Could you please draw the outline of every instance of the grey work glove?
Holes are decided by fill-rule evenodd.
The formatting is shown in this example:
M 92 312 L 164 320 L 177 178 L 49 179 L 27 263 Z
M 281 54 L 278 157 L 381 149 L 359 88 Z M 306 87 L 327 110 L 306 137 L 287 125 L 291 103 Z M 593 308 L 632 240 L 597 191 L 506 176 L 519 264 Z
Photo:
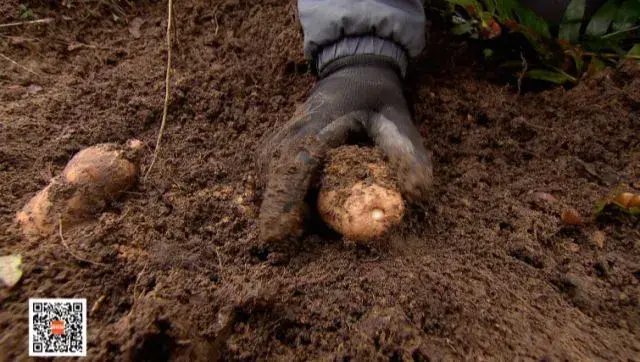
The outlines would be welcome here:
M 328 150 L 343 145 L 350 133 L 364 131 L 386 155 L 392 166 L 398 173 L 399 185 L 405 197 L 414 201 L 422 200 L 432 181 L 432 166 L 430 153 L 425 150 L 420 136 L 412 121 L 402 89 L 401 80 L 394 62 L 388 58 L 372 55 L 355 55 L 334 61 L 325 67 L 320 75 L 321 79 L 312 91 L 307 101 L 284 127 L 265 143 L 261 156 L 262 171 L 266 176 L 266 187 L 260 213 L 259 223 L 261 239 L 268 243 L 283 241 L 301 236 L 305 206 L 304 201 L 309 187 L 318 175 Z

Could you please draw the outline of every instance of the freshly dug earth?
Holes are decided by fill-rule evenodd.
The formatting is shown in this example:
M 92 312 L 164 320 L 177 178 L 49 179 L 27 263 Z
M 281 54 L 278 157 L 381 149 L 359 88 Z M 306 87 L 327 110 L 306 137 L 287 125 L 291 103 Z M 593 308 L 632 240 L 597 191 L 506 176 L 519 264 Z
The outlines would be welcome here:
M 171 105 L 162 151 L 150 177 L 108 205 L 97 221 L 64 233 L 65 246 L 57 234 L 35 241 L 24 238 L 13 220 L 16 212 L 62 168 L 76 152 L 91 145 L 137 138 L 149 145 L 140 165 L 148 167 L 161 116 L 164 88 L 166 4 L 140 1 L 133 8 L 114 2 L 67 2 L 54 9 L 29 1 L 36 17 L 56 17 L 56 23 L 0 30 L 0 52 L 38 75 L 0 59 L 0 253 L 23 255 L 24 276 L 12 289 L 0 288 L 0 349 L 5 360 L 24 359 L 27 354 L 27 302 L 29 297 L 86 297 L 89 308 L 88 355 L 89 360 L 302 359 L 461 359 L 464 355 L 479 359 L 612 360 L 633 359 L 640 355 L 640 230 L 637 217 L 613 213 L 579 226 L 564 227 L 559 216 L 572 207 L 588 222 L 595 203 L 614 190 L 638 192 L 640 177 L 640 71 L 633 64 L 597 76 L 568 91 L 561 88 L 518 95 L 510 85 L 486 79 L 487 73 L 461 42 L 446 38 L 433 25 L 428 30 L 430 45 L 424 56 L 413 63 L 406 90 L 426 146 L 434 151 L 434 190 L 424 205 L 412 205 L 398 231 L 388 238 L 388 248 L 374 249 L 345 245 L 336 235 L 318 227 L 292 248 L 289 264 L 273 265 L 258 240 L 257 221 L 261 191 L 255 187 L 255 155 L 262 137 L 286 122 L 314 82 L 301 53 L 301 37 L 293 2 L 266 0 L 257 2 L 184 0 L 175 3 L 176 37 Z M 3 3 L 0 23 L 16 21 L 20 12 Z

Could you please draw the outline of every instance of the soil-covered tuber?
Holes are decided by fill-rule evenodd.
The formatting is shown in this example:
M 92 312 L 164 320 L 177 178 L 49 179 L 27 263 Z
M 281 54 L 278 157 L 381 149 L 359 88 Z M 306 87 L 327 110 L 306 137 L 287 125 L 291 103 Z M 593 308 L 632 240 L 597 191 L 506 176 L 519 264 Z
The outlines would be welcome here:
M 345 146 L 332 150 L 328 153 L 324 170 L 320 192 L 318 198 L 318 211 L 323 220 L 332 228 L 351 240 L 365 242 L 382 235 L 393 226 L 401 221 L 405 212 L 405 205 L 395 180 L 385 163 L 380 152 L 376 149 L 354 146 Z
M 24 233 L 45 235 L 52 234 L 60 221 L 66 226 L 72 226 L 88 219 L 97 213 L 103 210 L 109 201 L 115 199 L 136 182 L 139 170 L 137 164 L 137 160 L 143 145 L 141 141 L 131 139 L 124 148 L 115 144 L 101 144 L 90 147 L 79 152 L 68 162 L 61 175 L 53 178 L 49 184 L 31 199 L 17 215 L 16 219 Z

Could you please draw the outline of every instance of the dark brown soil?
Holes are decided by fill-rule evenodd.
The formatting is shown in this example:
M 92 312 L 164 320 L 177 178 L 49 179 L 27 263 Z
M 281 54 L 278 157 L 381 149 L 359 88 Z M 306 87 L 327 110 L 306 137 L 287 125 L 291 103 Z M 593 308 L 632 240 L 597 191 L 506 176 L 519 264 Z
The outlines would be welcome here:
M 377 148 L 364 146 L 350 145 L 346 145 L 330 150 L 327 154 L 321 180 L 321 188 L 326 191 L 345 191 L 358 182 L 362 182 L 365 184 L 370 184 L 374 183 L 383 187 L 400 193 L 395 176 L 390 174 L 390 168 L 385 163 L 382 151 Z M 344 195 L 339 200 L 349 196 Z
M 318 359 L 391 360 L 461 359 L 632 360 L 640 356 L 640 230 L 638 217 L 613 214 L 577 227 L 564 227 L 558 215 L 571 206 L 589 220 L 595 203 L 616 189 L 640 192 L 640 70 L 632 65 L 597 76 L 568 91 L 561 88 L 518 96 L 511 86 L 486 80 L 482 65 L 474 63 L 463 43 L 449 42 L 429 30 L 431 47 L 413 66 L 406 89 L 426 145 L 434 151 L 435 186 L 425 207 L 413 207 L 401 229 L 388 240 L 390 248 L 379 251 L 344 245 L 335 235 L 312 231 L 292 252 L 288 265 L 272 265 L 257 239 L 257 213 L 261 197 L 255 186 L 255 152 L 263 135 L 286 122 L 315 81 L 303 57 L 294 1 L 183 0 L 174 4 L 177 27 L 171 103 L 162 151 L 150 177 L 108 208 L 95 222 L 63 233 L 68 249 L 57 234 L 37 241 L 24 238 L 14 224 L 14 214 L 63 167 L 78 150 L 99 143 L 141 139 L 149 145 L 141 166 L 148 167 L 159 126 L 164 95 L 166 3 L 141 1 L 133 7 L 113 2 L 30 2 L 36 17 L 56 17 L 56 23 L 0 29 L 0 52 L 31 71 L 0 60 L 0 254 L 21 253 L 24 261 L 24 278 L 12 289 L 0 288 L 0 360 L 27 359 L 27 300 L 31 297 L 85 297 L 91 309 L 88 327 L 88 357 L 92 360 Z M 0 5 L 0 24 L 20 20 L 11 0 Z M 591 241 L 597 230 L 605 233 L 603 249 Z M 557 202 L 544 201 L 537 192 L 552 194 Z

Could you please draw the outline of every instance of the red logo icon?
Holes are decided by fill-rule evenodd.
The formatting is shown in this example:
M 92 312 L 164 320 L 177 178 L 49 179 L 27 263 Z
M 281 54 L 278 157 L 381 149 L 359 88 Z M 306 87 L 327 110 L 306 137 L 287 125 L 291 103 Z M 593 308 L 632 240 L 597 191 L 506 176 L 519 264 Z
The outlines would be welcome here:
M 51 323 L 51 330 L 53 335 L 63 335 L 64 333 L 64 328 L 65 324 L 63 320 L 53 320 Z

